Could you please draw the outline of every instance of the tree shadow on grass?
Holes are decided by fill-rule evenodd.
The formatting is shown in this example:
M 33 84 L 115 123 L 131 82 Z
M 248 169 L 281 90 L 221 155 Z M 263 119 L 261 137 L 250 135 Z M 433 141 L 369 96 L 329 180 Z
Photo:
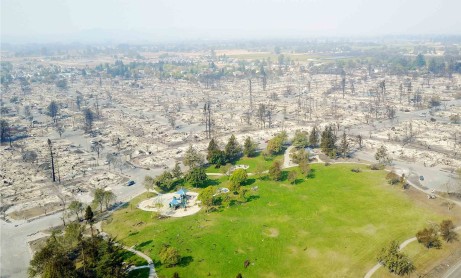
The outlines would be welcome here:
M 191 256 L 183 256 L 185 257 L 181 257 L 180 261 L 177 266 L 184 267 L 188 266 L 190 263 L 194 261 L 193 257 Z
M 250 202 L 254 200 L 257 200 L 261 197 L 258 195 L 252 195 L 247 198 L 246 199 L 247 202 Z
M 243 184 L 244 186 L 248 186 L 253 184 L 257 181 L 256 180 L 255 178 L 250 178 L 246 180 Z
M 301 179 L 296 179 L 293 184 L 294 185 L 296 185 L 300 183 L 304 182 L 304 179 L 300 178 Z
M 209 186 L 213 186 L 218 185 L 221 183 L 219 180 L 211 179 L 207 179 L 206 181 L 202 183 L 199 187 L 201 188 L 205 188 Z
M 185 256 L 181 257 L 178 264 L 172 266 L 164 265 L 158 260 L 159 261 L 154 261 L 154 264 L 156 268 L 164 267 L 168 268 L 175 267 L 185 267 L 187 266 L 194 261 L 193 257 L 191 256 Z
M 267 174 L 265 174 L 263 175 L 259 178 L 261 181 L 269 181 L 270 179 L 268 175 Z
M 310 170 L 306 177 L 309 179 L 315 178 L 316 174 L 315 176 L 316 170 L 314 169 L 310 169 Z
M 137 245 L 136 246 L 137 250 L 138 248 L 142 248 L 146 246 L 147 246 L 153 242 L 153 240 L 149 240 L 144 242 L 143 242 Z
M 288 171 L 282 171 L 280 181 L 286 181 L 288 178 Z
M 136 232 L 131 232 L 127 235 L 129 236 L 127 237 L 137 235 L 139 232 L 140 231 L 134 231 Z

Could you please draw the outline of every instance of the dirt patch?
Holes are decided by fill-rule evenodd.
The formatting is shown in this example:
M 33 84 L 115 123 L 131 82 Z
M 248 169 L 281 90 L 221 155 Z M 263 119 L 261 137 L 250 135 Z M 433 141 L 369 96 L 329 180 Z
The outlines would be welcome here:
M 310 248 L 306 250 L 307 254 L 310 258 L 317 258 L 319 255 L 320 254 L 318 250 L 314 248 Z
M 60 203 L 47 203 L 42 206 L 12 212 L 7 215 L 10 219 L 19 220 L 25 220 L 40 216 L 50 214 L 54 212 L 62 209 L 62 204 Z
M 267 228 L 263 231 L 263 235 L 265 235 L 265 236 L 274 238 L 279 236 L 279 230 L 275 228 Z
M 30 248 L 31 248 L 32 253 L 38 252 L 37 251 L 42 249 L 46 244 L 46 242 L 49 237 L 47 236 L 31 241 L 28 243 Z
M 426 194 L 412 187 L 408 188 L 410 189 L 405 190 L 405 194 L 411 198 L 415 204 L 428 208 L 432 211 L 439 214 L 446 215 L 448 219 L 450 219 L 457 225 L 461 225 L 461 207 L 455 206 L 449 211 L 447 204 L 447 200 L 440 198 L 432 199 L 428 199 Z
M 370 224 L 369 224 L 367 225 L 366 225 L 356 229 L 355 232 L 367 235 L 372 235 L 376 234 L 377 229 L 376 228 L 374 225 Z
M 425 269 L 430 269 L 426 274 L 424 269 L 420 271 L 425 274 L 422 276 L 431 278 L 442 277 L 450 268 L 461 260 L 461 242 L 457 240 L 457 242 L 450 244 L 445 245 L 444 248 L 450 248 L 450 255 L 446 258 L 436 261 L 434 261 L 432 265 L 429 266 Z

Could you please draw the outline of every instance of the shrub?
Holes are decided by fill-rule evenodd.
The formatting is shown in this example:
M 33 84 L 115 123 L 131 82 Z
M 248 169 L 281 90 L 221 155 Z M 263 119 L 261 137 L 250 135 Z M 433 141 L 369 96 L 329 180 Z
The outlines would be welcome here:
M 441 243 L 438 237 L 437 232 L 433 227 L 423 229 L 416 234 L 416 237 L 419 243 L 423 244 L 426 248 L 437 248 L 437 249 L 441 247 Z
M 176 265 L 180 262 L 180 258 L 181 258 L 177 249 L 168 245 L 164 245 L 160 251 L 159 254 L 160 262 L 168 267 L 170 267 Z
M 271 179 L 277 181 L 281 180 L 282 176 L 281 165 L 279 161 L 275 161 L 271 166 L 269 169 L 269 175 Z
M 373 170 L 382 170 L 384 169 L 384 165 L 377 163 L 370 165 L 370 169 Z
M 351 172 L 358 173 L 362 171 L 358 168 L 354 168 L 350 170 L 353 171 Z
M 387 180 L 389 184 L 394 185 L 400 182 L 401 178 L 400 180 L 399 174 L 398 176 L 397 174 L 393 172 L 389 172 L 386 176 L 386 180 Z
M 456 240 L 457 240 L 457 234 L 454 230 L 455 227 L 452 221 L 450 220 L 443 220 L 441 224 L 440 225 L 440 233 L 442 237 L 446 242 L 450 242 Z

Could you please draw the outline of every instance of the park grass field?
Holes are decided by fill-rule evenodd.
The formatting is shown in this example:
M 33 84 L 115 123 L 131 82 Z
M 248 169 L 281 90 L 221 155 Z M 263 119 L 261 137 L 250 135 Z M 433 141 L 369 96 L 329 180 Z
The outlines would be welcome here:
M 270 166 L 275 162 L 273 161 L 278 161 L 283 162 L 283 155 L 278 155 L 270 157 L 264 158 L 262 154 L 258 152 L 257 156 L 253 157 L 243 157 L 233 163 L 233 165 L 248 165 L 249 167 L 246 171 L 251 173 L 251 172 L 255 171 L 256 167 L 260 165 L 265 169 L 263 170 L 268 170 Z M 207 167 L 206 172 L 209 173 L 221 173 L 221 169 L 220 168 L 216 168 L 215 165 L 211 165 Z
M 129 272 L 127 278 L 144 278 L 148 277 L 149 273 L 149 268 L 140 268 L 142 269 L 137 269 Z
M 285 181 L 279 182 L 256 180 L 252 185 L 260 188 L 248 202 L 207 214 L 202 210 L 198 214 L 182 218 L 157 219 L 155 214 L 137 209 L 135 205 L 147 196 L 141 195 L 125 208 L 114 213 L 112 220 L 103 226 L 103 230 L 114 236 L 128 246 L 137 245 L 137 249 L 153 257 L 159 277 L 171 277 L 175 271 L 182 277 L 235 277 L 239 272 L 245 277 L 360 277 L 376 263 L 376 258 L 381 248 L 392 240 L 402 241 L 412 236 L 430 221 L 439 222 L 445 217 L 416 204 L 398 188 L 388 185 L 384 178 L 386 171 L 370 171 L 364 165 L 338 164 L 328 166 L 313 164 L 314 178 L 299 180 L 295 186 Z M 182 257 L 181 263 L 175 267 L 167 268 L 158 262 L 158 252 L 163 244 L 169 244 L 179 249 Z M 349 170 L 359 167 L 363 170 L 359 173 L 354 173 Z M 244 268 L 245 259 L 252 263 L 248 268 Z

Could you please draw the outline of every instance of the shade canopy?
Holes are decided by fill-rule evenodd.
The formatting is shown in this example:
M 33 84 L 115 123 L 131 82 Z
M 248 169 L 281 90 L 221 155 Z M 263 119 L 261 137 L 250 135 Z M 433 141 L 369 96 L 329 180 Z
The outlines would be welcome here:
M 180 202 L 175 198 L 174 197 L 170 203 L 170 205 L 175 206 L 180 204 Z
M 187 189 L 181 188 L 180 190 L 175 193 L 181 195 L 186 195 L 187 191 L 188 193 Z

